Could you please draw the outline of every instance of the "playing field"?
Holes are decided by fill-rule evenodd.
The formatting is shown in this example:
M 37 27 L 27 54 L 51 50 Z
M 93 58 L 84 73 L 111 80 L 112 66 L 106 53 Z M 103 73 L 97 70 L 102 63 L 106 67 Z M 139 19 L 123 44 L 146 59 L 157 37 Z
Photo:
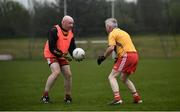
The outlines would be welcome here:
M 96 60 L 86 60 L 80 63 L 76 62 L 72 62 L 71 66 L 73 74 L 73 104 L 64 104 L 63 99 L 63 83 L 62 76 L 60 76 L 52 90 L 50 94 L 53 104 L 44 104 L 40 103 L 40 99 L 44 88 L 45 82 L 50 72 L 48 66 L 44 60 L 32 61 L 1 61 L 0 64 L 0 110 L 22 110 L 20 111 L 29 110 L 62 110 L 66 111 L 79 110 L 117 110 L 115 111 L 124 110 L 180 110 L 180 71 L 179 67 L 180 63 L 180 59 L 141 59 L 136 74 L 131 77 L 136 86 L 140 93 L 144 102 L 141 104 L 133 104 L 131 95 L 128 90 L 122 83 L 119 83 L 120 88 L 122 97 L 124 101 L 124 105 L 120 105 L 112 106 L 106 104 L 113 99 L 112 94 L 109 83 L 107 78 L 109 73 L 111 69 L 112 60 L 108 60 L 101 66 L 97 66 Z

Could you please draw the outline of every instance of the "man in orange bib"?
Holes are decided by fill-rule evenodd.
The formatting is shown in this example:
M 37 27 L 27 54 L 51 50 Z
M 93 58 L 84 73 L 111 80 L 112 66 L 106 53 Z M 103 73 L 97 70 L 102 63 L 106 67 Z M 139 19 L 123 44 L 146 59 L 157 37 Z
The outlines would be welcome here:
M 109 45 L 105 52 L 103 56 L 99 56 L 97 60 L 98 65 L 100 65 L 112 52 L 116 52 L 116 60 L 113 68 L 108 78 L 114 95 L 114 100 L 109 104 L 122 104 L 122 99 L 120 95 L 118 83 L 116 79 L 120 72 L 122 82 L 126 85 L 132 94 L 132 95 L 134 99 L 134 103 L 141 103 L 142 101 L 134 85 L 130 79 L 128 78 L 131 74 L 135 72 L 138 61 L 138 55 L 136 50 L 128 33 L 118 28 L 117 20 L 114 18 L 110 18 L 105 21 L 106 30 L 109 35 L 108 36 L 108 43 Z
M 51 70 L 51 73 L 48 78 L 46 83 L 44 92 L 42 97 L 41 100 L 44 103 L 49 103 L 50 99 L 49 96 L 49 92 L 53 85 L 55 81 L 58 77 L 61 72 L 63 73 L 64 79 L 65 95 L 64 100 L 66 103 L 70 103 L 72 102 L 71 93 L 72 75 L 70 68 L 69 61 L 71 61 L 71 58 L 69 58 L 66 56 L 69 52 L 72 57 L 72 53 L 73 51 L 76 47 L 74 38 L 72 30 L 74 22 L 73 18 L 67 15 L 65 16 L 64 16 L 61 22 L 61 25 L 56 25 L 50 29 L 48 39 L 46 42 L 44 49 L 44 56 L 48 63 Z

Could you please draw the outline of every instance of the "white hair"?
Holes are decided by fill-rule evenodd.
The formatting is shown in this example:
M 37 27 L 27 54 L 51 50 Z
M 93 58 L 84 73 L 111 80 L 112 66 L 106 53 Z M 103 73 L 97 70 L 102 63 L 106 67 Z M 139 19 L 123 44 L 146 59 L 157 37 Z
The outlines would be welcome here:
M 116 19 L 114 18 L 108 18 L 107 20 L 106 18 L 105 24 L 106 26 L 110 26 L 114 28 L 118 27 L 118 24 Z

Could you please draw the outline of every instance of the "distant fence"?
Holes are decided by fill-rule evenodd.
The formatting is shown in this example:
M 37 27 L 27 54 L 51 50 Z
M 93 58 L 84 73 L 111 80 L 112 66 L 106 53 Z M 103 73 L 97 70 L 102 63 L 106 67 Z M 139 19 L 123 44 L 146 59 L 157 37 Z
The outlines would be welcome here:
M 164 36 L 150 36 L 146 37 L 142 36 L 144 37 L 137 37 L 133 38 L 133 41 L 137 50 L 140 55 L 140 57 L 145 58 L 169 58 L 180 57 L 180 45 L 179 47 L 180 41 L 180 37 Z M 87 49 L 86 51 L 87 57 L 92 58 L 97 58 L 98 55 L 102 55 L 107 47 L 107 40 L 90 40 L 88 41 L 77 41 L 76 43 L 81 47 Z
M 180 57 L 180 36 L 173 36 L 175 37 L 169 36 L 137 36 L 132 38 L 132 39 L 141 58 L 173 58 Z M 33 38 L 24 38 L 22 39 L 1 39 L 0 42 L 0 55 L 4 56 L 4 54 L 9 56 L 13 56 L 9 59 L 43 59 L 43 52 L 44 44 L 46 40 L 45 39 Z M 76 41 L 77 47 L 80 47 L 84 49 L 86 53 L 86 58 L 91 59 L 96 58 L 99 56 L 97 55 L 102 55 L 107 47 L 107 40 L 101 40 L 95 39 L 93 40 L 89 38 L 86 40 L 80 40 Z

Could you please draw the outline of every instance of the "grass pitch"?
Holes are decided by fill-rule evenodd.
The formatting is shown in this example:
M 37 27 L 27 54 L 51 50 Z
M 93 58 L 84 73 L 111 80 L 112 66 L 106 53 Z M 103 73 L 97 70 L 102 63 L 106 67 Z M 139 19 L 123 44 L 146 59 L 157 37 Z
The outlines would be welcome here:
M 40 103 L 40 100 L 45 84 L 47 78 L 50 73 L 49 67 L 44 60 L 30 61 L 1 61 L 0 64 L 0 110 L 9 110 L 7 111 L 16 110 L 24 111 L 27 110 L 51 110 L 76 111 L 80 110 L 87 111 L 95 110 L 100 111 L 115 111 L 128 110 L 139 111 L 154 110 L 158 111 L 167 110 L 180 110 L 180 71 L 179 67 L 180 63 L 180 59 L 141 59 L 137 70 L 136 74 L 130 77 L 134 83 L 141 95 L 143 100 L 143 104 L 132 104 L 132 97 L 128 90 L 123 83 L 119 79 L 119 84 L 121 93 L 124 103 L 123 105 L 110 106 L 106 104 L 113 98 L 111 89 L 107 78 L 111 70 L 113 64 L 111 60 L 106 60 L 101 66 L 97 66 L 96 60 L 86 60 L 80 63 L 76 62 L 71 62 L 71 67 L 73 75 L 73 88 L 72 92 L 73 96 L 73 104 L 64 104 L 63 99 L 64 94 L 63 85 L 63 77 L 60 75 L 59 79 L 56 82 L 50 93 L 50 97 L 53 102 L 52 104 L 44 104 Z

